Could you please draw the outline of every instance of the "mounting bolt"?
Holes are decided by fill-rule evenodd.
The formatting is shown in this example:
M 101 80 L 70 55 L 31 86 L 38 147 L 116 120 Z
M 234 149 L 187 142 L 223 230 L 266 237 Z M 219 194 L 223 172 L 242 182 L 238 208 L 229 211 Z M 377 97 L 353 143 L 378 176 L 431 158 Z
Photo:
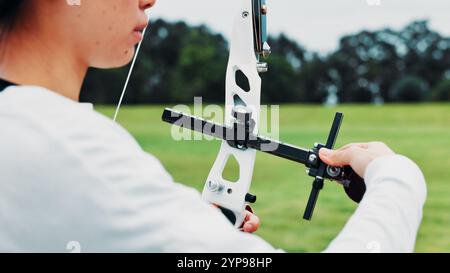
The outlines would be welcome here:
M 309 154 L 309 162 L 314 165 L 315 165 L 315 164 L 317 160 L 317 156 L 315 154 L 311 154 L 310 156 Z
M 223 186 L 220 182 L 214 181 L 208 181 L 208 189 L 212 192 L 221 192 L 223 190 Z
M 242 144 L 237 144 L 236 147 L 237 149 L 242 150 L 246 150 L 246 147 Z
M 258 73 L 264 73 L 268 71 L 268 64 L 264 62 L 258 62 L 257 65 L 257 69 Z
M 244 18 L 247 18 L 249 16 L 249 12 L 248 11 L 244 11 L 242 14 L 243 19 Z

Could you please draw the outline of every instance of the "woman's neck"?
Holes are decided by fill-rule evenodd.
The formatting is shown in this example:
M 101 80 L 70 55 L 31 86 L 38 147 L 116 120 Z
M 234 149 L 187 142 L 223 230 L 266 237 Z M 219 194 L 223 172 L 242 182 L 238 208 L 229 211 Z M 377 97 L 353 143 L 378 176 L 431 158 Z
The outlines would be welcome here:
M 77 59 L 76 51 L 67 43 L 62 39 L 58 39 L 55 34 L 38 26 L 28 27 L 25 25 L 17 25 L 15 29 L 19 29 L 19 31 L 11 31 L 2 43 L 2 53 L 0 56 L 0 77 L 9 81 L 23 85 L 34 85 L 44 87 L 73 100 L 78 101 L 82 84 L 88 68 L 88 65 L 81 60 Z

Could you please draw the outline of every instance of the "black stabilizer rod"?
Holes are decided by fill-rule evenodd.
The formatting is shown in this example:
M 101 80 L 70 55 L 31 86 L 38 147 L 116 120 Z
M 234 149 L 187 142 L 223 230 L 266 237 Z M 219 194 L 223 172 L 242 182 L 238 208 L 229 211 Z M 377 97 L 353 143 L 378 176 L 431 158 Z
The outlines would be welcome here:
M 208 135 L 220 139 L 228 141 L 230 143 L 234 140 L 235 134 L 235 128 L 230 127 L 226 127 L 220 124 L 190 115 L 167 108 L 163 111 L 162 120 L 168 123 Z M 264 152 L 305 165 L 309 164 L 308 158 L 311 152 L 311 151 L 275 140 L 250 134 L 244 148 L 250 148 Z
M 319 164 L 315 179 L 313 182 L 312 188 L 305 211 L 304 212 L 303 219 L 307 220 L 311 220 L 320 191 L 324 186 L 324 179 L 328 165 L 327 165 L 319 159 Z M 325 146 L 321 145 L 318 145 L 317 150 L 318 151 L 323 148 L 333 149 L 336 141 L 343 118 L 343 113 L 336 113 L 327 141 Z

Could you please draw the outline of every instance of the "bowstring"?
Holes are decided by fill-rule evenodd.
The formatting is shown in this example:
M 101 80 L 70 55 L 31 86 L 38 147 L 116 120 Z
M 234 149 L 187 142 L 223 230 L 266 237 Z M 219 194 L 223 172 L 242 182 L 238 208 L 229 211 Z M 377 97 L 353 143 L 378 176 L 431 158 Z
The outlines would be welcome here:
M 139 43 L 136 50 L 131 66 L 128 73 L 127 78 L 120 97 L 119 102 L 116 109 L 113 119 L 114 122 L 116 122 L 117 117 L 125 95 L 129 81 L 133 71 L 137 58 L 142 44 L 144 40 L 146 30 L 148 29 L 146 28 L 145 28 L 142 33 L 142 39 Z

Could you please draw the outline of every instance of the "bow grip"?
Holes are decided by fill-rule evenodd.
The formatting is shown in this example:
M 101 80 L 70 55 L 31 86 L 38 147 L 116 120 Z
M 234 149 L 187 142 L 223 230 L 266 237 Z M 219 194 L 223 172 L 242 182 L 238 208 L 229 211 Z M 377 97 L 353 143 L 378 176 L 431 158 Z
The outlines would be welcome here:
M 366 185 L 364 179 L 359 176 L 350 166 L 345 166 L 343 169 L 343 178 L 342 183 L 344 187 L 344 189 L 348 197 L 357 203 L 360 203 L 365 193 L 366 189 Z

